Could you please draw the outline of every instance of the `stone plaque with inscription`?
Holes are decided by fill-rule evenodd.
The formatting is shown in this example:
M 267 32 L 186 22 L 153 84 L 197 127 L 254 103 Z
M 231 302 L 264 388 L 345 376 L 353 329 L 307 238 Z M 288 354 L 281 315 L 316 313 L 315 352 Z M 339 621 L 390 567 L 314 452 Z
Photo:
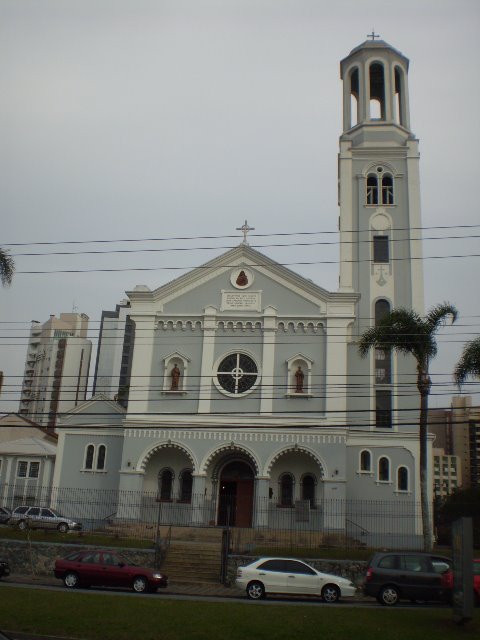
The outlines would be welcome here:
M 261 311 L 261 291 L 228 291 L 222 290 L 221 311 Z

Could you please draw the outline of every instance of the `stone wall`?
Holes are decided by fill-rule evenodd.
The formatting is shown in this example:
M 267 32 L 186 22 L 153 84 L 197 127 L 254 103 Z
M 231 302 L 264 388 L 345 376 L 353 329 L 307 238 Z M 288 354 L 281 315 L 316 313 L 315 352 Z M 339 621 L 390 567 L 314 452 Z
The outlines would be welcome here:
M 97 548 L 88 545 L 35 542 L 7 540 L 0 539 L 0 558 L 8 561 L 12 573 L 45 576 L 52 576 L 55 559 L 65 556 L 77 550 Z M 348 578 L 359 586 L 364 578 L 366 567 L 366 561 L 335 560 L 309 559 L 305 558 L 306 562 L 320 571 Z M 155 555 L 155 550 L 143 550 L 115 547 L 115 551 L 122 555 L 128 563 L 153 568 Z M 227 572 L 227 585 L 232 586 L 235 581 L 237 567 L 248 564 L 256 560 L 257 556 L 236 555 L 229 557 Z
M 12 573 L 22 574 L 45 575 L 52 576 L 55 559 L 65 556 L 75 551 L 91 548 L 97 548 L 88 545 L 72 544 L 28 542 L 0 539 L 0 558 L 8 561 Z M 120 553 L 129 563 L 153 568 L 155 554 L 154 550 L 141 550 L 115 547 L 115 552 Z
M 367 561 L 339 560 L 315 559 L 301 558 L 307 563 L 319 571 L 347 578 L 351 580 L 358 588 L 362 583 L 365 576 Z M 242 555 L 229 556 L 227 572 L 227 581 L 228 585 L 234 585 L 237 568 L 255 561 L 258 557 Z

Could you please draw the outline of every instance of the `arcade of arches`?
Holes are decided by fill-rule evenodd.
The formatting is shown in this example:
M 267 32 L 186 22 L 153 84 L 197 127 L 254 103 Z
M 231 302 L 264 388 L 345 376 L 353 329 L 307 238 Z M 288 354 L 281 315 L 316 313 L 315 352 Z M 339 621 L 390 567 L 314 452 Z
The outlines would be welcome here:
M 188 452 L 169 446 L 163 446 L 155 451 L 146 464 L 143 486 L 144 493 L 155 493 L 158 501 L 184 507 L 189 504 L 197 510 L 206 504 L 210 505 L 208 522 L 202 522 L 199 513 L 192 517 L 198 524 L 227 525 L 239 527 L 266 526 L 269 512 L 277 509 L 287 511 L 300 503 L 314 510 L 323 497 L 323 469 L 317 461 L 300 449 L 281 453 L 273 463 L 268 476 L 262 476 L 257 469 L 257 463 L 244 451 L 230 447 L 213 455 L 207 465 L 205 474 L 197 474 Z

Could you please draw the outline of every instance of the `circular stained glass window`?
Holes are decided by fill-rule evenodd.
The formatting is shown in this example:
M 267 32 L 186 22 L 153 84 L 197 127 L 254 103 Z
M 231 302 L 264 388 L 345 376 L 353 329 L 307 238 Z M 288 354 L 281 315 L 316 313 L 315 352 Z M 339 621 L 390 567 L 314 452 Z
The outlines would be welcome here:
M 257 366 L 251 357 L 241 353 L 233 353 L 223 359 L 217 369 L 217 379 L 220 386 L 227 392 L 236 395 L 244 393 L 251 389 L 257 380 L 258 374 Z

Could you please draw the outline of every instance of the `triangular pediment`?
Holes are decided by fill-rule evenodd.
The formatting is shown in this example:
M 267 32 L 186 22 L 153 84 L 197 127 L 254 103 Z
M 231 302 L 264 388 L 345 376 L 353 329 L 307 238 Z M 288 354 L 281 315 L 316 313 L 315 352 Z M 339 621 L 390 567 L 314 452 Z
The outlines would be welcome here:
M 137 286 L 134 290 L 126 292 L 132 303 L 133 308 L 146 308 L 153 304 L 157 309 L 177 298 L 184 295 L 205 285 L 221 275 L 245 268 L 262 277 L 264 282 L 269 281 L 312 303 L 322 312 L 326 312 L 327 304 L 338 302 L 349 304 L 356 301 L 358 296 L 352 294 L 338 293 L 333 293 L 307 279 L 245 244 L 241 244 L 206 263 L 154 290 L 142 285 Z M 208 299 L 204 299 L 205 305 L 212 304 Z M 253 282 L 251 289 L 256 290 L 256 283 Z
M 77 424 L 88 425 L 100 425 L 104 426 L 109 425 L 115 427 L 120 426 L 126 413 L 124 408 L 104 394 L 100 393 L 78 405 L 72 410 L 62 415 L 57 422 L 57 429 L 64 427 L 64 429 Z

